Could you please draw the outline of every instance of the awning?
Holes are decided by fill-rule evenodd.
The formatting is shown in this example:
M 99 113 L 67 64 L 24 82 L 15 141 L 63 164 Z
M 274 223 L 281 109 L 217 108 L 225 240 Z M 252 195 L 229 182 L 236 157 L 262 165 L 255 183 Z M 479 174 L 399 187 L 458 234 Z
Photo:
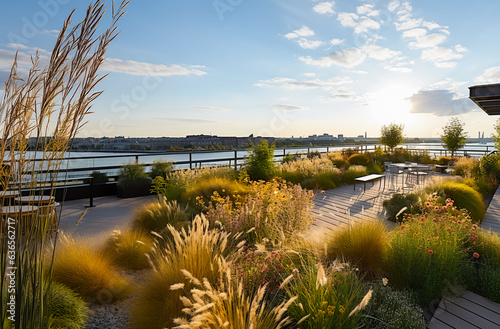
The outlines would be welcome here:
M 478 85 L 469 87 L 470 94 L 469 98 L 473 101 L 483 110 L 489 115 L 500 115 L 500 83 L 498 84 Z

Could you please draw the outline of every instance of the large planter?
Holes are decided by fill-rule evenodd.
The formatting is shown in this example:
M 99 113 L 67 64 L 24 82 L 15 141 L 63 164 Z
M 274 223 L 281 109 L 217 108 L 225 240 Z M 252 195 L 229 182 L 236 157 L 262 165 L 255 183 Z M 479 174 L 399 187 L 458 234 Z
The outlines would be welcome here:
M 145 196 L 150 195 L 151 183 L 152 182 L 151 178 L 119 178 L 117 186 L 117 196 L 121 198 L 127 198 Z

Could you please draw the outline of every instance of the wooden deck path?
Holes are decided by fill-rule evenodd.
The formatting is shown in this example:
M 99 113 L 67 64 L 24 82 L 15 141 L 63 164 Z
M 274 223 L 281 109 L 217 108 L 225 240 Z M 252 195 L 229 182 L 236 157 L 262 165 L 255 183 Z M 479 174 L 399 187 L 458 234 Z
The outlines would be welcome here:
M 500 187 L 498 187 L 489 205 L 484 218 L 481 224 L 481 226 L 483 229 L 495 231 L 500 233 Z
M 354 191 L 353 185 L 345 185 L 335 189 L 323 191 L 317 191 L 314 200 L 315 207 L 313 208 L 314 226 L 321 227 L 332 230 L 337 227 L 342 227 L 367 218 L 385 218 L 385 212 L 382 206 L 382 202 L 384 197 L 383 192 L 384 184 L 384 180 L 375 182 L 373 187 L 371 183 L 366 183 L 366 191 L 363 191 L 363 184 L 357 184 Z
M 491 301 L 472 292 L 466 291 L 464 295 L 457 298 L 447 297 L 443 298 L 428 326 L 428 329 L 500 329 L 500 304 Z

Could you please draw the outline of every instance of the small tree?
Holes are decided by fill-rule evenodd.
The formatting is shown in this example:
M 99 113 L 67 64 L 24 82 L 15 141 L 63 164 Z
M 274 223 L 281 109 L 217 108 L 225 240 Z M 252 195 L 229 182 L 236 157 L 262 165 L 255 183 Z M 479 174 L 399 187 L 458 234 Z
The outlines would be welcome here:
M 381 131 L 381 135 L 379 139 L 381 144 L 385 145 L 390 148 L 392 154 L 394 147 L 403 143 L 404 141 L 404 137 L 403 133 L 404 125 L 392 123 L 387 126 L 382 126 Z
M 251 180 L 269 180 L 273 176 L 275 169 L 275 165 L 273 159 L 274 157 L 275 145 L 269 146 L 269 145 L 267 140 L 264 140 L 256 146 L 252 147 L 249 151 L 249 155 L 246 161 L 245 167 L 249 176 Z
M 465 123 L 461 121 L 456 117 L 452 117 L 449 121 L 447 125 L 443 129 L 443 135 L 440 136 L 445 145 L 448 150 L 452 152 L 452 157 L 454 157 L 455 150 L 456 151 L 464 146 L 466 142 L 467 134 L 464 130 Z
M 496 123 L 494 126 L 494 128 L 496 132 L 497 133 L 493 135 L 493 140 L 495 143 L 495 148 L 498 150 L 500 150 L 500 119 L 497 119 Z

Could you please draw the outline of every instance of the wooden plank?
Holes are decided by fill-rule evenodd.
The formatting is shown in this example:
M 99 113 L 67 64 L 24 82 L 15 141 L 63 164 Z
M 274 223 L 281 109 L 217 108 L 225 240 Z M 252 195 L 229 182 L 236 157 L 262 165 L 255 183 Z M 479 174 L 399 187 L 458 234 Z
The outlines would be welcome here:
M 498 313 L 494 312 L 489 309 L 484 307 L 465 298 L 456 298 L 450 299 L 446 298 L 445 303 L 453 303 L 461 308 L 476 314 L 484 318 L 489 320 L 491 322 L 496 323 L 494 328 L 500 328 L 500 325 L 497 324 L 500 323 L 500 316 Z
M 467 299 L 488 309 L 495 313 L 497 313 L 500 317 L 500 304 L 494 302 L 487 299 L 486 298 L 468 291 L 466 291 L 462 297 L 463 298 Z
M 495 322 L 484 317 L 485 316 L 483 312 L 484 308 L 483 309 L 475 310 L 479 313 L 474 312 L 455 303 L 446 299 L 442 299 L 442 304 L 446 310 L 448 312 L 468 323 L 472 323 L 480 328 L 496 329 L 500 328 Z M 462 298 L 460 298 L 455 301 L 459 303 Z
M 481 328 L 471 323 L 464 320 L 449 312 L 443 307 L 441 302 L 439 306 L 435 312 L 433 318 L 436 318 L 442 322 L 453 328 L 460 329 L 481 329 Z M 429 325 L 429 329 L 436 329 L 434 328 Z M 435 327 L 438 328 L 440 327 Z
M 430 321 L 428 326 L 426 327 L 429 329 L 455 329 L 455 328 L 443 322 L 437 318 L 435 318 L 433 317 Z

